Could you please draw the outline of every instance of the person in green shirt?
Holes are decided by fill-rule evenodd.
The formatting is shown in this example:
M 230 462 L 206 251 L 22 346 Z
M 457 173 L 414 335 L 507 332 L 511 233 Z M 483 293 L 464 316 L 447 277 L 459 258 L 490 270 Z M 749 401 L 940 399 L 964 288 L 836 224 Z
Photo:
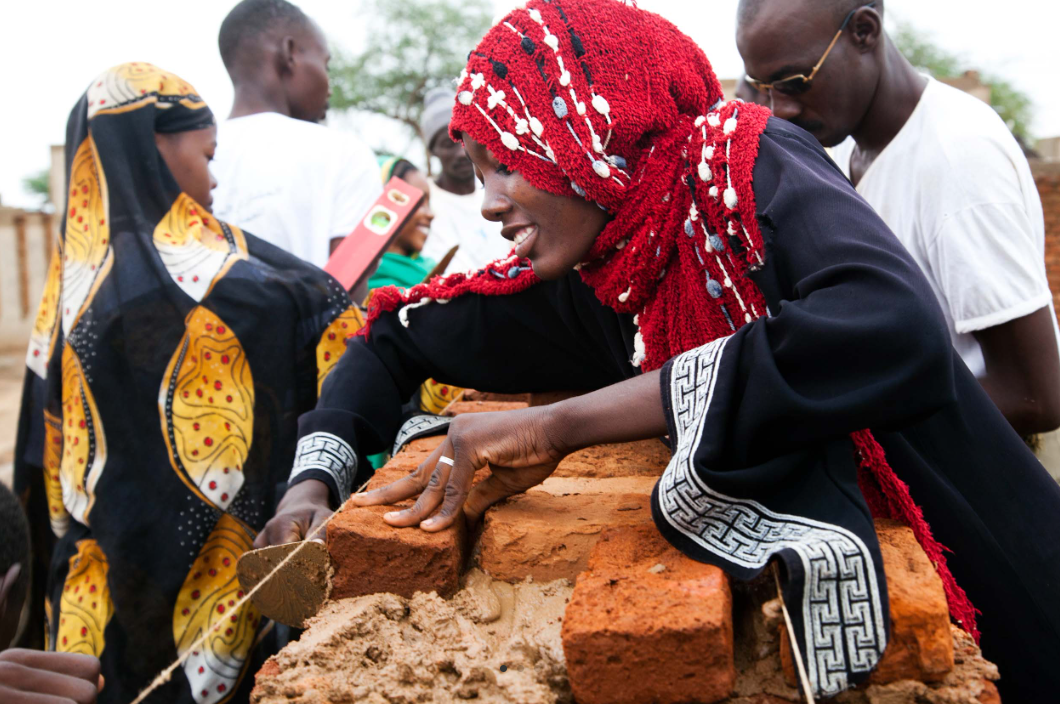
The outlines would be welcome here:
M 377 271 L 370 277 L 368 284 L 369 290 L 391 285 L 408 288 L 421 283 L 435 266 L 435 262 L 420 255 L 427 238 L 434 215 L 429 205 L 430 193 L 429 183 L 423 174 L 409 161 L 393 157 L 380 158 L 382 180 L 385 184 L 394 175 L 424 192 L 424 198 L 418 209 L 404 226 L 388 249 L 381 257 Z

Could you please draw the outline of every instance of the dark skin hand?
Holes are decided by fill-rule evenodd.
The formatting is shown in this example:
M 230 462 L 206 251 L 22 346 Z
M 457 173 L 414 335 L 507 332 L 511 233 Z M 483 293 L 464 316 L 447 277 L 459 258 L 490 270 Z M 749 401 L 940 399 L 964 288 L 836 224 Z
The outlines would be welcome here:
M 269 521 L 254 542 L 254 547 L 259 548 L 299 541 L 311 536 L 323 543 L 324 532 L 314 535 L 318 527 L 331 516 L 333 512 L 329 505 L 329 490 L 326 484 L 317 480 L 309 479 L 295 485 L 288 490 L 278 505 L 275 517 Z
M 990 328 L 973 333 L 982 348 L 986 366 L 986 375 L 979 380 L 988 394 L 1017 432 L 1024 437 L 1053 430 L 1060 426 L 1060 365 L 1055 334 L 1052 324 L 1052 311 L 1047 307 L 1027 316 Z
M 10 649 L 0 653 L 0 700 L 6 704 L 94 704 L 103 686 L 99 660 L 90 656 L 77 654 L 35 651 L 22 649 Z
M 415 504 L 407 509 L 383 514 L 384 521 L 396 527 L 418 526 L 430 532 L 446 529 L 462 516 L 470 525 L 477 522 L 488 507 L 501 500 L 545 481 L 566 454 L 592 445 L 660 437 L 668 431 L 659 386 L 661 373 L 657 370 L 591 393 L 547 406 L 510 411 L 460 415 L 450 424 L 445 441 L 409 476 L 376 490 L 352 496 L 352 504 L 362 506 L 390 504 L 420 494 Z M 489 464 L 491 475 L 472 488 L 474 473 Z M 453 460 L 453 466 L 439 461 L 443 456 Z

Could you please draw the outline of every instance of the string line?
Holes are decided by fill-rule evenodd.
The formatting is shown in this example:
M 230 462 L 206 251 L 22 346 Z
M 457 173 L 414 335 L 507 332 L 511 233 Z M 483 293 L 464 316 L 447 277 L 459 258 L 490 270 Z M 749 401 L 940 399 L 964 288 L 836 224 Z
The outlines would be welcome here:
M 807 702 L 814 704 L 815 700 L 809 682 L 799 646 L 796 639 L 792 621 L 783 596 L 777 563 L 773 561 L 772 569 L 777 591 L 779 597 L 792 651 L 797 669 L 798 676 Z
M 231 609 L 237 613 L 260 589 L 274 577 L 330 523 L 341 512 L 341 505 L 327 520 L 322 523 L 264 577 L 241 599 Z M 141 704 L 152 693 L 170 680 L 174 671 L 181 666 L 188 657 L 209 639 L 214 629 L 207 628 L 202 636 L 185 649 L 183 654 L 158 674 L 147 688 L 143 690 L 131 704 Z M 353 494 L 360 493 L 367 485 L 369 481 L 365 481 Z

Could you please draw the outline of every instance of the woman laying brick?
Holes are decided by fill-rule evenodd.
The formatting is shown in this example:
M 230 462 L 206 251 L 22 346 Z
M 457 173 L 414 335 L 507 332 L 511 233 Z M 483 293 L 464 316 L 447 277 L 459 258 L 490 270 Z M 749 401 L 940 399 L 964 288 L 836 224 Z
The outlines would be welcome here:
M 449 275 L 403 292 L 388 288 L 376 294 L 366 336 L 355 339 L 325 386 L 317 410 L 303 417 L 292 488 L 261 540 L 276 538 L 320 509 L 303 496 L 303 479 L 321 480 L 342 493 L 364 457 L 408 436 L 399 405 L 428 376 L 494 392 L 586 388 L 598 391 L 551 406 L 457 417 L 437 451 L 409 477 L 352 500 L 358 505 L 387 504 L 420 494 L 414 507 L 385 515 L 390 524 L 440 531 L 463 516 L 475 521 L 491 503 L 543 480 L 567 452 L 590 445 L 669 435 L 674 455 L 652 498 L 658 530 L 684 553 L 746 580 L 779 560 L 796 636 L 815 693 L 829 697 L 865 679 L 887 645 L 887 592 L 871 516 L 896 517 L 912 526 L 943 580 L 953 616 L 1000 666 L 1002 693 L 1019 701 L 1042 701 L 1060 691 L 1060 603 L 1055 597 L 1060 581 L 1060 492 L 951 348 L 936 301 L 916 264 L 809 135 L 752 104 L 725 101 L 704 52 L 665 20 L 614 0 L 532 0 L 489 30 L 461 75 L 451 131 L 466 149 L 485 188 L 482 212 L 516 245 L 512 256 L 473 273 Z M 469 490 L 473 473 L 488 462 L 493 476 Z

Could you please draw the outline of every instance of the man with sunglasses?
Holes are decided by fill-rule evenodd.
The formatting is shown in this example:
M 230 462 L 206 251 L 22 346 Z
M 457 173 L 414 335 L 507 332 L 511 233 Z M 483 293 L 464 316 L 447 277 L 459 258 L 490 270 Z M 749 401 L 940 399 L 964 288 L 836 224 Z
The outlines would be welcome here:
M 1025 157 L 1000 117 L 985 103 L 919 73 L 900 53 L 883 29 L 883 0 L 741 0 L 736 40 L 745 64 L 747 83 L 767 98 L 775 114 L 809 131 L 824 147 L 836 147 L 833 156 L 861 194 L 875 208 L 924 271 L 942 307 L 956 350 L 1016 431 L 1026 438 L 1060 427 L 1060 361 L 1057 323 L 1044 266 L 1044 222 L 1040 199 Z M 1049 447 L 1060 442 L 1053 432 L 1042 439 Z M 1060 467 L 1048 467 L 1058 480 Z

